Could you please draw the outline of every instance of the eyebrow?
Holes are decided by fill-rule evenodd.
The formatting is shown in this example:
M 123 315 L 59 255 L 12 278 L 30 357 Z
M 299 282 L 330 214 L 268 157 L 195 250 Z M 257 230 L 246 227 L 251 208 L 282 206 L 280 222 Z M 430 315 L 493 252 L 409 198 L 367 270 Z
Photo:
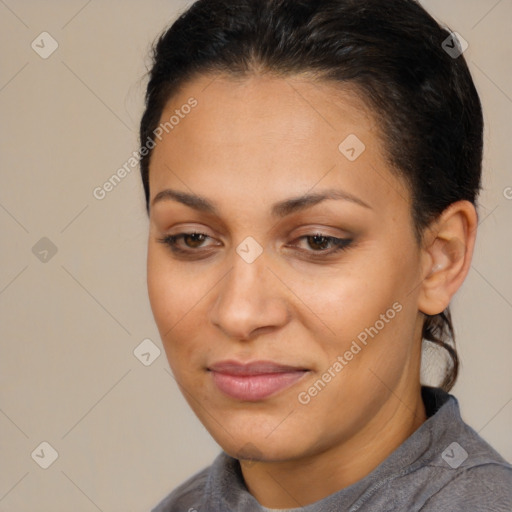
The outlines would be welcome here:
M 336 189 L 329 189 L 316 193 L 307 194 L 281 201 L 274 204 L 271 209 L 271 213 L 273 217 L 284 217 L 305 209 L 309 208 L 326 200 L 341 200 L 348 201 L 372 210 L 372 207 L 359 198 L 347 192 Z M 215 203 L 204 197 L 198 195 L 170 189 L 164 189 L 157 194 L 151 202 L 152 207 L 158 202 L 172 200 L 180 203 L 199 211 L 216 215 L 219 215 L 219 208 Z

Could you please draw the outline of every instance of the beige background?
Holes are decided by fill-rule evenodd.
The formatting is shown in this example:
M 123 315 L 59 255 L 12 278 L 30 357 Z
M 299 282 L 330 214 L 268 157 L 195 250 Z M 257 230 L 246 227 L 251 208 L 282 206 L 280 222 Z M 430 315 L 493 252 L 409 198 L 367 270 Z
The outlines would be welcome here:
M 93 189 L 103 184 L 137 150 L 137 129 L 142 107 L 145 68 L 150 42 L 188 2 L 166 0 L 136 1 L 56 1 L 0 0 L 1 73 L 0 78 L 1 153 L 0 198 L 1 254 L 0 279 L 0 512 L 92 511 L 121 512 L 148 510 L 182 480 L 212 461 L 219 449 L 189 410 L 170 375 L 163 352 L 149 367 L 142 364 L 132 352 L 147 337 L 161 348 L 148 303 L 145 285 L 146 218 L 137 167 L 102 200 L 94 199 Z M 424 4 L 439 19 L 444 20 L 470 43 L 466 55 L 483 101 L 486 118 L 485 191 L 481 198 L 481 224 L 473 268 L 453 305 L 463 368 L 454 393 L 459 399 L 465 419 L 508 459 L 512 461 L 512 338 L 512 199 L 512 174 L 509 168 L 512 156 L 512 0 L 425 0 Z M 46 30 L 60 45 L 48 59 L 42 59 L 31 47 L 31 42 Z M 50 239 L 58 251 L 41 262 L 31 248 L 43 237 Z M 32 452 L 45 440 L 60 454 L 46 471 L 35 463 L 51 456 L 49 450 Z

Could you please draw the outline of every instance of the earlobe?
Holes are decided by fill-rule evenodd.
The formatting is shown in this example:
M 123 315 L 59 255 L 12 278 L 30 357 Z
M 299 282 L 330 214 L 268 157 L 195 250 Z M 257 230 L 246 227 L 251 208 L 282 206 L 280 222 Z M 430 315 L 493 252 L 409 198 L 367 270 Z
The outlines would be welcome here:
M 419 296 L 418 309 L 423 313 L 429 315 L 439 314 L 447 308 L 452 297 L 461 286 L 470 268 L 477 228 L 477 215 L 474 205 L 470 202 L 464 200 L 451 204 L 430 227 L 422 251 L 422 271 L 423 279 Z

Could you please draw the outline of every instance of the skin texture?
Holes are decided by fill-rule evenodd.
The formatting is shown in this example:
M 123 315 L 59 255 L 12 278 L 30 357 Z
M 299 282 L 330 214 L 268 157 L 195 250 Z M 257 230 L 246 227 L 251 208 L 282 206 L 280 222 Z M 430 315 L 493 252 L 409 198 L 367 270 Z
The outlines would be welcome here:
M 464 279 L 470 265 L 477 219 L 474 207 L 466 201 L 454 203 L 425 234 L 423 246 L 418 245 L 413 233 L 410 192 L 388 165 L 380 132 L 371 112 L 355 92 L 299 77 L 278 78 L 255 74 L 241 81 L 217 75 L 197 77 L 172 98 L 161 116 L 164 122 L 192 96 L 199 104 L 156 144 L 150 164 L 150 201 L 165 188 L 202 196 L 217 205 L 218 213 L 201 212 L 170 198 L 151 204 L 148 252 L 148 288 L 151 305 L 172 371 L 188 403 L 209 432 L 228 454 L 240 459 L 246 486 L 261 504 L 270 508 L 291 508 L 310 504 L 365 477 L 426 420 L 420 392 L 421 329 L 424 315 L 442 312 Z M 307 369 L 300 381 L 273 396 L 254 402 L 236 400 L 219 392 L 208 369 L 214 363 L 229 359 L 245 362 L 266 360 Z M 401 308 L 364 346 L 306 405 L 299 402 L 298 394 L 307 390 L 348 350 L 361 332 L 374 325 L 395 303 Z M 345 200 L 327 200 L 282 218 L 270 215 L 273 203 L 333 188 L 360 198 L 368 207 Z M 365 144 L 365 151 L 352 162 L 337 147 L 352 133 Z M 191 253 L 188 257 L 175 254 L 160 239 L 172 234 L 202 232 L 205 239 L 180 238 L 176 244 Z M 264 251 L 253 263 L 247 263 L 235 250 L 250 235 Z M 353 240 L 346 249 L 327 256 L 333 244 L 319 245 L 312 238 L 317 234 Z

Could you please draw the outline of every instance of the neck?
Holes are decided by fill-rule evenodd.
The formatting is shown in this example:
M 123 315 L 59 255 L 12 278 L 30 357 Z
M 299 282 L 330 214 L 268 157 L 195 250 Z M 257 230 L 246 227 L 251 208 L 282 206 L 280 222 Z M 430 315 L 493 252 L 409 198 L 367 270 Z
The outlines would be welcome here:
M 407 394 L 391 392 L 389 398 L 372 419 L 350 438 L 333 446 L 326 451 L 291 461 L 279 462 L 259 462 L 253 465 L 241 463 L 242 472 L 247 488 L 260 504 L 269 508 L 294 508 L 309 505 L 353 484 L 368 475 L 411 435 L 427 419 L 421 396 L 421 388 L 419 384 Z

